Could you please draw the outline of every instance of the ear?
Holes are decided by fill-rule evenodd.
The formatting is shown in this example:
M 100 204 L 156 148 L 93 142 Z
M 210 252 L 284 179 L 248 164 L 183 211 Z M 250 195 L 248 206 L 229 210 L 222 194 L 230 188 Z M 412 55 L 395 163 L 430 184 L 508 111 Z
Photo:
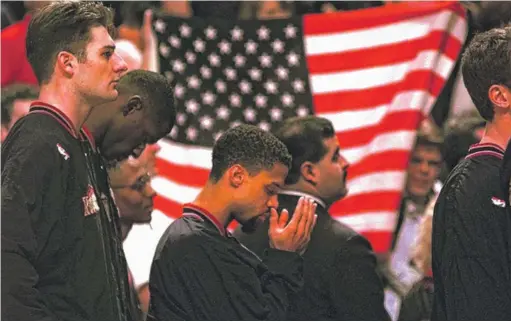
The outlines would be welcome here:
M 314 185 L 316 185 L 319 179 L 319 171 L 316 165 L 313 163 L 309 161 L 304 161 L 300 167 L 300 173 L 302 178 L 306 181 Z
M 227 173 L 230 185 L 235 188 L 239 187 L 243 184 L 246 179 L 248 175 L 248 172 L 241 165 L 235 164 L 228 169 Z
M 509 109 L 511 105 L 511 94 L 509 90 L 506 86 L 502 85 L 493 85 L 489 88 L 488 93 L 488 95 L 490 99 L 494 106 L 500 109 Z
M 56 62 L 56 66 L 62 73 L 68 77 L 72 77 L 76 72 L 76 70 L 78 67 L 78 61 L 76 57 L 76 56 L 69 52 L 65 51 L 62 51 L 58 53 Z
M 131 97 L 130 98 L 128 102 L 128 103 L 123 106 L 123 116 L 126 116 L 134 112 L 134 111 L 138 111 L 142 109 L 143 108 L 141 96 L 135 95 Z

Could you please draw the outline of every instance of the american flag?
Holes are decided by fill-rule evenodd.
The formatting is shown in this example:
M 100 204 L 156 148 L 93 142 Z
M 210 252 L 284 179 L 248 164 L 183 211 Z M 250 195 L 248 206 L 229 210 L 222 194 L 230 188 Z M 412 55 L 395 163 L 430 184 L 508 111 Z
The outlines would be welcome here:
M 158 193 L 154 208 L 171 217 L 180 216 L 182 204 L 193 200 L 207 179 L 211 165 L 211 151 L 215 140 L 224 130 L 241 123 L 253 124 L 271 131 L 283 120 L 292 116 L 313 114 L 327 118 L 333 122 L 344 155 L 351 164 L 348 180 L 349 194 L 345 199 L 333 205 L 330 211 L 333 217 L 347 224 L 368 238 L 378 253 L 388 249 L 405 180 L 405 170 L 419 123 L 429 112 L 453 68 L 466 37 L 467 24 L 464 10 L 458 2 L 417 2 L 385 5 L 381 7 L 348 12 L 307 15 L 290 19 L 261 21 L 186 19 L 159 15 L 154 23 L 159 49 L 161 72 L 174 82 L 178 109 L 177 122 L 169 137 L 160 141 L 161 149 L 157 162 L 159 176 L 154 179 L 153 185 Z

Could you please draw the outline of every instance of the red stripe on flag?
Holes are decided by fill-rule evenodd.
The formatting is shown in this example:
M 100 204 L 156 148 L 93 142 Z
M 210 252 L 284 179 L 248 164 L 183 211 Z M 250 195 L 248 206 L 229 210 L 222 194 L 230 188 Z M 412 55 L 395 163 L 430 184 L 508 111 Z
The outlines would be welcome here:
M 157 195 L 154 199 L 154 209 L 158 209 L 166 215 L 171 218 L 177 218 L 181 217 L 182 213 L 183 207 L 182 205 L 159 195 Z
M 357 213 L 361 213 L 383 211 L 395 211 L 400 203 L 401 197 L 401 192 L 383 192 L 376 192 L 361 194 L 351 197 L 349 195 L 344 199 L 332 204 L 330 210 L 330 214 L 335 217 L 336 216 L 340 217 Z
M 382 253 L 387 252 L 391 245 L 392 235 L 392 234 L 388 232 L 374 231 L 364 231 L 360 233 L 362 234 L 361 235 L 368 239 L 371 243 L 374 252 L 377 253 Z
M 174 182 L 178 184 L 195 187 L 202 187 L 207 181 L 209 174 L 209 170 L 198 168 L 191 166 L 185 166 L 176 164 L 157 157 L 156 165 L 159 175 L 170 179 Z

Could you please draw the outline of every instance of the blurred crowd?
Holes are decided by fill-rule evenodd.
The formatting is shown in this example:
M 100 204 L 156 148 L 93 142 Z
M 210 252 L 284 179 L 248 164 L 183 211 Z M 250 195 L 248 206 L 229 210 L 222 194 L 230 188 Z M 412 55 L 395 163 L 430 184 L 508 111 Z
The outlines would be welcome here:
M 390 253 L 378 257 L 378 271 L 384 283 L 386 308 L 393 320 L 422 320 L 430 317 L 433 289 L 431 266 L 431 233 L 433 209 L 437 197 L 448 174 L 467 153 L 470 146 L 482 138 L 485 122 L 478 113 L 465 88 L 457 65 L 433 109 L 430 118 L 424 121 L 419 130 L 407 170 L 408 174 L 395 228 Z M 117 29 L 116 49 L 126 62 L 129 70 L 140 69 L 158 71 L 154 36 L 151 29 L 151 13 L 147 9 L 164 12 L 179 17 L 203 17 L 224 19 L 235 17 L 242 19 L 277 19 L 306 14 L 360 9 L 385 5 L 387 1 L 155 1 L 102 1 L 114 9 Z M 1 5 L 2 22 L 1 121 L 1 137 L 3 142 L 9 130 L 18 119 L 27 113 L 31 102 L 38 97 L 37 81 L 26 58 L 25 49 L 25 36 L 32 12 L 47 3 L 40 1 L 3 1 Z M 149 187 L 150 178 L 156 174 L 155 157 L 158 150 L 158 145 L 149 145 L 138 160 L 129 159 L 111 176 L 119 176 L 118 181 L 126 180 L 126 176 L 133 176 L 138 184 L 113 188 L 124 226 L 123 239 L 135 223 L 147 223 L 147 216 L 141 216 L 137 211 L 145 211 L 146 199 L 154 199 L 155 192 Z M 503 25 L 511 20 L 511 3 L 488 1 L 468 1 L 463 3 L 468 12 L 469 22 L 469 33 L 467 44 L 475 33 Z M 149 298 L 147 282 L 138 281 L 136 286 L 143 311 L 147 312 Z M 144 207 L 136 208 L 144 203 Z

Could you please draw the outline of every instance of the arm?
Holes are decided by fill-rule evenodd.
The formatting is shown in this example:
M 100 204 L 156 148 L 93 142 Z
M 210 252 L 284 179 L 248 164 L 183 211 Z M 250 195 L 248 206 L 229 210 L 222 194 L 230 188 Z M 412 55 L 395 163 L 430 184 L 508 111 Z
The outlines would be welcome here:
M 41 218 L 42 212 L 42 201 L 46 185 L 54 173 L 55 166 L 50 166 L 56 164 L 55 151 L 47 144 L 36 143 L 30 138 L 20 136 L 15 140 L 5 143 L 2 149 L 3 162 L 2 166 L 1 217 L 1 240 L 2 264 L 1 289 L 2 319 L 11 320 L 54 320 L 49 311 L 45 306 L 44 300 L 37 288 L 39 277 L 35 264 L 37 260 L 38 245 L 45 242 L 38 233 L 38 226 L 47 224 L 52 218 Z M 31 142 L 22 142 L 23 138 Z
M 380 278 L 377 273 L 376 258 L 373 253 L 370 245 L 366 239 L 359 235 L 355 235 L 347 241 L 345 245 L 339 249 L 335 259 L 331 277 L 330 290 L 333 304 L 336 308 L 338 315 L 338 319 L 359 320 L 388 320 L 390 319 L 384 307 L 383 285 Z

